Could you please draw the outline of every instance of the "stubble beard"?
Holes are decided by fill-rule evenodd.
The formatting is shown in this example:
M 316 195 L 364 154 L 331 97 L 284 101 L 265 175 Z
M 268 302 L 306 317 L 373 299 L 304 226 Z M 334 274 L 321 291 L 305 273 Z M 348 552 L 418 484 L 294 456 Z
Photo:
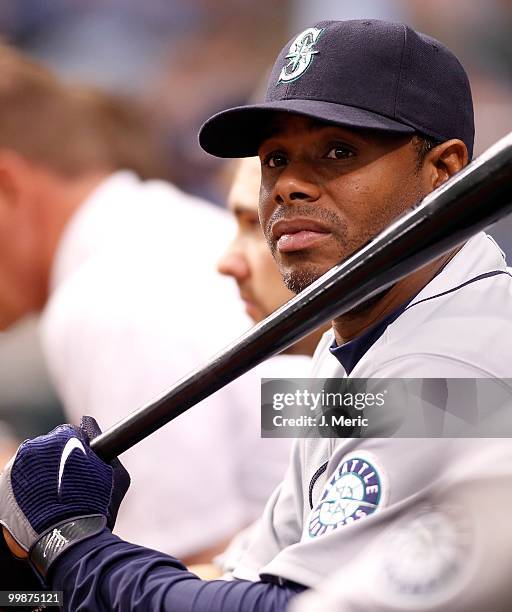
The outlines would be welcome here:
M 369 232 L 363 236 L 359 235 L 358 240 L 349 240 L 346 233 L 342 235 L 332 234 L 332 240 L 336 243 L 331 248 L 332 256 L 336 258 L 336 263 L 328 267 L 313 263 L 309 261 L 311 257 L 305 252 L 294 255 L 296 259 L 294 265 L 287 268 L 281 268 L 281 273 L 285 284 L 289 290 L 296 294 L 299 293 L 308 287 L 336 265 L 345 260 L 373 237 L 376 234 Z
M 318 267 L 313 264 L 304 263 L 294 270 L 283 270 L 282 275 L 284 283 L 289 290 L 296 294 L 299 293 L 308 287 L 325 273 L 327 270 L 323 271 L 319 271 Z

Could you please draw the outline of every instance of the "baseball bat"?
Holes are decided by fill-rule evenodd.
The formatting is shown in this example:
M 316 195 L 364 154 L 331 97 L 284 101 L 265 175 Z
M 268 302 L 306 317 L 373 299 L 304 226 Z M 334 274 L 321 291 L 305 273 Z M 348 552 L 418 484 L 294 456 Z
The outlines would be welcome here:
M 196 404 L 268 358 L 281 352 L 329 320 L 346 312 L 392 285 L 405 276 L 461 244 L 478 232 L 487 228 L 512 211 L 512 131 L 465 168 L 425 198 L 351 256 L 334 267 L 303 291 L 212 358 L 209 362 L 182 378 L 160 399 L 132 413 L 99 436 L 91 444 L 92 449 L 106 461 L 122 453 Z

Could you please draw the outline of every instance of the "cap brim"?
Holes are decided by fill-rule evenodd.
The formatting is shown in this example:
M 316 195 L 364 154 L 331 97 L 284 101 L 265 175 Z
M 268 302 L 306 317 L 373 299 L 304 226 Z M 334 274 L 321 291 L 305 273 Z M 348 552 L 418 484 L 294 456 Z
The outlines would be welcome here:
M 204 150 L 213 155 L 228 158 L 256 156 L 261 143 L 268 134 L 268 123 L 276 113 L 288 113 L 301 115 L 345 127 L 371 129 L 399 133 L 413 133 L 417 130 L 410 126 L 384 116 L 359 108 L 329 102 L 313 100 L 289 99 L 232 108 L 218 113 L 205 122 L 199 131 L 199 143 Z

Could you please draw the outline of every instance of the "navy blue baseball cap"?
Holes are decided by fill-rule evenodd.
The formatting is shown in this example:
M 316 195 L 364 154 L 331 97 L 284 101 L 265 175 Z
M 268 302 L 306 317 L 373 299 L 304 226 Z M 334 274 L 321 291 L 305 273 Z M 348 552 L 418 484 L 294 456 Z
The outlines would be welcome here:
M 456 137 L 463 141 L 472 157 L 474 137 L 474 121 L 471 91 L 467 74 L 456 56 L 440 42 L 403 24 L 374 20 L 352 20 L 348 21 L 323 21 L 305 30 L 288 42 L 279 55 L 270 76 L 265 101 L 260 104 L 235 107 L 218 113 L 205 122 L 199 133 L 199 143 L 207 152 L 220 157 L 242 157 L 255 156 L 261 143 L 267 137 L 269 123 L 277 112 L 298 114 L 344 127 L 370 129 L 400 134 L 420 134 L 442 142 Z

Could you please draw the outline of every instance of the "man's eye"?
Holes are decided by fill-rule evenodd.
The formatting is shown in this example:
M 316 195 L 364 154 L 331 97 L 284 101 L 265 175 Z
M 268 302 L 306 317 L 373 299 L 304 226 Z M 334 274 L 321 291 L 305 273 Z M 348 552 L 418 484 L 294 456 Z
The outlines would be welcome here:
M 248 217 L 243 220 L 243 226 L 247 229 L 252 230 L 256 229 L 259 230 L 260 228 L 259 218 L 257 216 L 255 217 Z
M 278 152 L 272 153 L 265 157 L 264 161 L 264 165 L 273 168 L 281 167 L 287 164 L 287 160 L 284 154 Z
M 349 148 L 342 145 L 336 145 L 331 148 L 327 153 L 326 157 L 332 159 L 345 159 L 353 156 L 355 154 Z

